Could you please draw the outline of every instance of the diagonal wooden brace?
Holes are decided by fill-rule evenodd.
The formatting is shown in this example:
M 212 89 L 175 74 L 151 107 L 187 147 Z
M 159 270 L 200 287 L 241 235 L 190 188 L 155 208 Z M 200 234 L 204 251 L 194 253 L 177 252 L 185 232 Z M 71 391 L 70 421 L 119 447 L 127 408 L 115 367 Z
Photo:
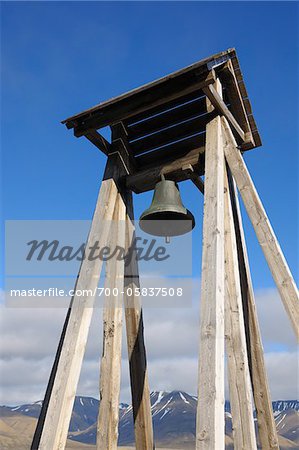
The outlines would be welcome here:
M 246 209 L 249 216 L 275 282 L 279 291 L 286 310 L 294 329 L 295 333 L 299 338 L 299 299 L 298 290 L 289 268 L 279 244 L 266 213 L 249 173 L 242 156 L 236 145 L 233 135 L 226 119 L 222 118 L 224 137 L 224 148 L 226 159 L 241 195 Z

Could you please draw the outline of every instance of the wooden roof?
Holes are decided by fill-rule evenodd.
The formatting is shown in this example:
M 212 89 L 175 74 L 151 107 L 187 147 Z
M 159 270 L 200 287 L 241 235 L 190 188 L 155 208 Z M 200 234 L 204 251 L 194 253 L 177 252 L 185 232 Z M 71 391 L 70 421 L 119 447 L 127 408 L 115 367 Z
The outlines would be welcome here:
M 94 139 L 90 139 L 91 133 L 106 126 L 113 128 L 116 124 L 121 124 L 126 136 L 129 151 L 137 166 L 141 168 L 158 160 L 173 159 L 181 156 L 186 152 L 204 145 L 206 124 L 213 114 L 206 111 L 206 99 L 203 89 L 215 81 L 215 74 L 222 82 L 225 103 L 244 132 L 251 135 L 251 142 L 239 142 L 243 151 L 260 146 L 261 142 L 252 112 L 235 49 L 228 50 L 204 59 L 164 77 L 106 101 L 80 113 L 63 120 L 68 129 L 74 129 L 74 134 L 78 137 L 84 135 L 94 142 L 100 142 L 99 148 L 106 152 L 103 146 L 103 141 L 100 135 Z

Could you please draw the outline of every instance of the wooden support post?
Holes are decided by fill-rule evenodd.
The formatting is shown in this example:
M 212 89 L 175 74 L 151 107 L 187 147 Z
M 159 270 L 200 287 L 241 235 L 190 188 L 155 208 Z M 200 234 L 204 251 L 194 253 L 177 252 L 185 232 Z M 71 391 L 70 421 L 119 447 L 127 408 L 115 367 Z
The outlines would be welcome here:
M 87 258 L 83 260 L 77 282 L 75 295 L 73 301 L 58 365 L 55 379 L 47 411 L 39 448 L 40 450 L 59 449 L 64 449 L 65 447 L 70 420 L 77 386 L 93 310 L 94 295 L 76 295 L 78 291 L 95 292 L 101 272 L 102 261 L 98 259 L 91 261 Z M 107 242 L 108 234 L 117 195 L 117 188 L 113 179 L 106 179 L 102 183 L 87 243 L 87 249 L 98 241 L 100 248 Z
M 233 216 L 226 168 L 224 167 L 224 199 L 225 255 L 225 324 L 226 346 L 228 361 L 229 384 L 232 415 L 234 446 L 234 450 L 242 450 L 244 449 L 253 450 L 257 448 L 253 415 L 252 394 L 245 333 L 239 272 L 237 249 Z
M 233 213 L 239 261 L 239 266 L 242 296 L 244 318 L 247 342 L 247 348 L 253 392 L 258 425 L 260 443 L 263 450 L 279 450 L 278 436 L 274 419 L 270 392 L 265 365 L 263 348 L 261 338 L 259 327 L 252 282 L 250 274 L 250 269 L 240 208 L 235 183 L 230 174 L 229 179 L 232 209 Z
M 233 135 L 225 118 L 223 116 L 222 120 L 225 140 L 224 147 L 226 158 L 233 176 L 235 179 L 245 206 L 270 269 L 296 334 L 299 338 L 299 299 L 298 290 L 268 218 L 254 185 L 242 156 L 236 145 Z
M 218 115 L 207 126 L 205 165 L 205 183 L 204 206 L 202 267 L 200 325 L 200 350 L 199 367 L 196 445 L 196 450 L 224 450 L 225 444 L 224 419 L 224 215 L 223 211 L 224 183 L 224 157 L 222 139 L 221 120 Z
M 117 260 L 117 254 L 113 258 L 108 260 L 106 264 L 106 277 L 105 286 L 111 294 L 105 297 L 103 308 L 103 350 L 101 363 L 100 380 L 100 405 L 98 418 L 97 439 L 96 450 L 116 450 L 118 438 L 119 406 L 121 362 L 122 320 L 122 314 L 123 310 L 122 297 L 124 277 L 124 260 Z M 125 248 L 125 206 L 120 194 L 118 194 L 113 217 L 113 221 L 108 242 L 112 250 L 118 246 L 123 249 Z
M 127 213 L 126 236 L 126 254 L 130 254 L 130 260 L 125 266 L 125 294 L 124 298 L 125 304 L 125 314 L 127 334 L 127 341 L 130 370 L 132 401 L 134 422 L 136 450 L 152 450 L 154 447 L 150 397 L 145 347 L 144 340 L 142 311 L 140 301 L 140 297 L 134 294 L 135 290 L 140 287 L 139 281 L 138 264 L 136 258 L 136 252 L 130 247 L 134 245 L 135 234 L 132 192 L 127 192 Z M 128 288 L 131 292 L 127 293 Z

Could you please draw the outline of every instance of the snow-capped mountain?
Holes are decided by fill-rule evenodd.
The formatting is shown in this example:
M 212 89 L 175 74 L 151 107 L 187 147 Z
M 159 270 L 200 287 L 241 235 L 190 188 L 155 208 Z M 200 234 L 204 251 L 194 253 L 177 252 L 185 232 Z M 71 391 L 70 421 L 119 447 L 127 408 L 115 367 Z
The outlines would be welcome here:
M 194 447 L 196 420 L 197 397 L 193 396 L 181 391 L 168 392 L 164 391 L 155 391 L 150 394 L 155 440 L 157 444 L 164 447 L 176 445 L 185 448 Z M 73 410 L 69 433 L 69 439 L 86 444 L 94 444 L 96 440 L 96 429 L 99 401 L 91 397 L 76 397 Z M 299 401 L 289 400 L 291 401 L 273 401 L 273 408 L 276 425 L 281 438 L 281 449 L 288 448 L 298 448 L 299 440 L 298 430 L 299 418 Z M 129 404 L 120 403 L 119 445 L 134 445 L 133 417 L 132 408 Z M 38 418 L 43 403 L 39 401 L 34 403 L 14 407 L 0 406 L 0 414 L 4 416 L 9 414 L 23 415 Z M 225 403 L 225 415 L 227 442 L 227 448 L 231 448 L 232 424 L 229 401 Z

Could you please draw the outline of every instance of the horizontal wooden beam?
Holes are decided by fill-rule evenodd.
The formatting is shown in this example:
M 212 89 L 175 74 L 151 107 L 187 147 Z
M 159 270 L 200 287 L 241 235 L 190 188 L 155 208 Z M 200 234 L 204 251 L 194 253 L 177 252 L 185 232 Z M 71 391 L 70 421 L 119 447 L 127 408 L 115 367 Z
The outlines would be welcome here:
M 209 99 L 212 104 L 217 110 L 220 113 L 227 119 L 229 123 L 237 133 L 243 142 L 247 142 L 250 137 L 248 137 L 239 124 L 226 105 L 221 97 L 216 90 L 212 84 L 202 89 L 206 95 Z
M 202 74 L 189 74 L 188 77 L 184 77 L 181 82 L 177 79 L 172 79 L 168 80 L 167 84 L 163 84 L 155 87 L 155 89 L 149 92 L 139 92 L 129 101 L 126 99 L 118 101 L 117 107 L 115 104 L 108 106 L 102 111 L 91 113 L 84 119 L 78 119 L 78 123 L 74 125 L 74 132 L 75 136 L 79 137 L 90 131 L 88 130 L 101 128 L 119 121 L 127 119 L 131 116 L 142 112 L 148 109 L 183 96 L 193 92 L 199 91 L 215 81 L 215 76 L 214 71 Z
M 194 167 L 194 170 L 198 173 L 203 173 L 203 163 L 201 160 L 203 156 L 205 148 L 204 145 L 191 151 L 182 157 L 167 163 L 162 163 L 146 168 L 126 177 L 126 183 L 127 187 L 137 193 L 142 193 L 154 189 L 156 183 L 161 180 L 161 174 L 164 174 L 169 179 L 176 181 L 182 181 L 187 180 L 190 178 L 188 173 L 182 169 L 183 166 L 189 164 Z

